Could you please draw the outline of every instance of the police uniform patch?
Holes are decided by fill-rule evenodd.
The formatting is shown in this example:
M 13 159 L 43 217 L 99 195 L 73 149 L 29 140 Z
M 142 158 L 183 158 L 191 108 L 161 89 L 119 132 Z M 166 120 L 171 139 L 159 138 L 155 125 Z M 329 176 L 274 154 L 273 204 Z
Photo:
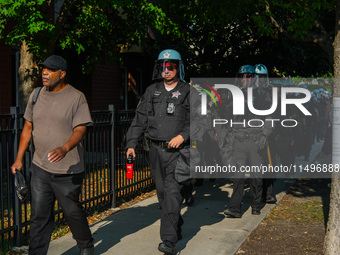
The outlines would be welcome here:
M 172 98 L 176 97 L 177 98 L 182 94 L 178 91 L 176 91 L 172 93 Z
M 155 91 L 153 96 L 157 96 L 157 97 L 161 95 L 161 92 L 159 91 Z

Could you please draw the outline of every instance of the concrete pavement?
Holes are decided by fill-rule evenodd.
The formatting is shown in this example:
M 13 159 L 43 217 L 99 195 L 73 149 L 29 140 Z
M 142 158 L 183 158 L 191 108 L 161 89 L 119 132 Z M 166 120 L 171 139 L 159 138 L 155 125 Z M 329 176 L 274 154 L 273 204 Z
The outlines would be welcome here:
M 228 179 L 217 179 L 215 182 L 205 181 L 203 186 L 195 188 L 195 202 L 193 206 L 189 207 L 183 205 L 182 210 L 183 219 L 185 223 L 182 228 L 183 239 L 178 242 L 176 246 L 176 250 L 177 254 L 186 255 L 205 255 L 209 254 L 220 255 L 230 255 L 234 254 L 249 235 L 260 223 L 275 205 L 265 204 L 261 211 L 261 215 L 252 215 L 249 205 L 249 185 L 247 185 L 243 203 L 242 219 L 225 218 L 223 213 L 225 206 L 229 204 L 230 196 L 232 192 L 232 182 Z M 157 197 L 155 196 L 138 203 L 126 209 L 118 210 L 113 214 L 102 220 L 91 225 L 91 229 L 95 240 L 95 254 L 111 254 L 128 255 L 132 254 L 145 255 L 161 254 L 157 249 L 158 245 L 161 241 L 159 236 L 160 222 L 160 216 L 161 212 L 158 208 Z M 69 255 L 79 254 L 79 250 L 71 234 L 69 234 L 51 242 L 48 255 L 54 255 L 58 254 Z M 274 185 L 274 192 L 278 200 L 281 200 L 295 180 L 293 179 L 278 179 Z M 310 159 L 313 160 L 315 156 L 321 149 L 322 143 L 317 143 L 313 147 Z M 296 164 L 306 164 L 302 157 L 298 157 Z

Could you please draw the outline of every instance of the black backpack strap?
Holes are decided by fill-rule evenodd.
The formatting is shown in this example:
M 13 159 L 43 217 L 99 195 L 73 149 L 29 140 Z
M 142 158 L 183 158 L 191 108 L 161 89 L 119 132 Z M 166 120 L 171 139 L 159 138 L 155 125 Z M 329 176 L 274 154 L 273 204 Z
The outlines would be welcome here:
M 36 103 L 40 92 L 42 88 L 43 87 L 37 87 L 35 90 L 35 94 L 34 94 L 32 103 L 32 107 L 33 109 Z M 30 141 L 29 148 L 29 149 L 31 157 L 31 164 L 33 160 L 33 156 L 35 149 L 33 139 L 33 138 L 32 136 Z M 33 129 L 33 122 L 32 124 L 32 131 Z
M 38 87 L 35 89 L 35 93 L 33 97 L 33 102 L 32 103 L 34 104 L 32 104 L 34 108 L 35 103 L 36 103 L 40 92 L 42 88 L 43 87 Z

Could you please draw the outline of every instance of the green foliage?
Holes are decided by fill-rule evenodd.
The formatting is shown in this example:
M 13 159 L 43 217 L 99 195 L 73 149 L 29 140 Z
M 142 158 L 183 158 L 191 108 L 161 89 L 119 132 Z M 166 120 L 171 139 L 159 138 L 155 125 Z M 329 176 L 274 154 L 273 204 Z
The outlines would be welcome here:
M 316 25 L 317 22 L 328 22 L 329 18 L 334 17 L 335 5 L 335 0 L 326 1 L 302 0 L 283 1 L 277 0 L 261 0 L 254 4 L 254 8 L 255 12 L 249 14 L 259 29 L 259 31 L 268 35 L 276 36 L 275 31 L 279 31 L 278 26 L 285 31 L 292 33 L 292 36 L 299 38 L 304 38 L 311 33 L 316 33 L 320 32 L 321 27 Z M 274 25 L 270 18 L 275 19 L 277 26 Z M 334 24 L 331 28 L 331 31 L 334 27 Z
M 84 55 L 88 64 L 84 66 L 84 70 L 89 70 L 93 63 L 99 60 L 106 62 L 118 61 L 121 49 L 137 45 L 143 41 L 147 36 L 148 27 L 151 26 L 156 29 L 161 33 L 179 34 L 175 23 L 165 15 L 161 8 L 145 0 L 140 1 L 118 0 L 88 0 L 78 1 L 74 0 L 56 1 L 56 8 L 54 11 L 59 14 L 54 18 L 53 11 L 54 6 L 50 6 L 53 1 L 3 0 L 0 3 L 0 38 L 6 38 L 6 43 L 20 46 L 22 41 L 26 41 L 29 47 L 30 52 L 41 59 L 52 53 L 56 47 L 73 51 L 80 55 Z
M 88 71 L 94 62 L 100 61 L 105 63 L 121 61 L 120 52 L 134 45 L 141 45 L 145 53 L 155 57 L 164 48 L 173 48 L 179 50 L 186 61 L 187 73 L 196 76 L 234 76 L 239 66 L 246 63 L 250 64 L 263 63 L 276 73 L 294 76 L 298 75 L 307 76 L 319 72 L 321 75 L 330 71 L 330 59 L 319 49 L 324 49 L 322 43 L 332 38 L 332 32 L 334 28 L 335 0 L 326 1 L 302 0 L 244 0 L 240 1 L 230 0 L 217 1 L 205 0 L 178 0 L 168 1 L 162 0 L 154 1 L 142 0 L 138 1 L 124 0 L 77 0 L 56 1 L 57 6 L 61 5 L 60 9 L 56 7 L 57 17 L 53 15 L 51 1 L 7 0 L 0 0 L 0 38 L 5 38 L 8 44 L 20 45 L 23 40 L 27 42 L 32 53 L 41 59 L 52 53 L 55 48 L 75 52 L 87 61 L 83 71 Z M 312 35 L 322 35 L 325 40 L 321 40 L 319 45 L 313 45 Z M 150 30 L 155 35 L 156 40 L 149 39 Z
M 328 32 L 334 28 L 334 5 L 322 1 L 316 4 L 309 0 L 282 1 L 252 0 L 234 1 L 230 0 L 220 1 L 209 1 L 205 0 L 195 1 L 183 1 L 175 0 L 171 2 L 159 0 L 158 5 L 164 12 L 168 18 L 177 23 L 178 34 L 164 33 L 163 35 L 156 33 L 157 40 L 150 50 L 145 51 L 156 57 L 155 53 L 165 48 L 172 48 L 177 49 L 185 60 L 187 72 L 187 78 L 191 76 L 204 76 L 208 77 L 217 76 L 234 76 L 240 66 L 244 64 L 253 64 L 262 63 L 268 66 L 271 75 L 282 74 L 289 76 L 301 75 L 308 76 L 316 73 L 323 74 L 331 71 L 332 63 L 320 44 L 315 44 L 311 38 L 311 34 L 322 33 L 315 26 L 315 20 L 319 21 Z M 273 17 L 285 32 L 281 32 L 272 22 Z
M 51 18 L 44 12 L 48 6 L 44 1 L 23 1 L 25 0 L 17 1 L 8 0 L 0 2 L 0 38 L 6 38 L 6 43 L 14 45 L 21 45 L 22 41 L 26 41 L 32 53 L 39 56 L 42 48 L 41 44 L 48 38 L 52 39 L 54 37 L 52 32 L 55 26 L 51 22 Z M 10 29 L 8 34 L 5 33 L 7 25 L 14 27 L 14 29 Z

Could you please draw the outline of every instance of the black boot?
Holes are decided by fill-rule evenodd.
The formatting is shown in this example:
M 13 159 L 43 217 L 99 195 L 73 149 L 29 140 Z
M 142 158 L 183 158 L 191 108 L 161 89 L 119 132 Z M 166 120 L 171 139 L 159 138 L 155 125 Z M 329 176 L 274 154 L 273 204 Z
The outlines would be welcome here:
M 226 209 L 224 212 L 225 215 L 230 217 L 231 218 L 241 218 L 241 212 L 239 212 L 232 208 L 228 208 L 230 209 Z
M 277 200 L 273 195 L 267 195 L 266 199 L 266 203 L 273 204 L 274 204 L 278 201 Z
M 89 248 L 80 248 L 80 255 L 94 255 L 94 248 L 93 246 Z
M 254 207 L 253 209 L 252 207 L 252 214 L 255 215 L 260 215 L 261 213 L 259 208 Z
M 160 251 L 166 254 L 167 255 L 173 255 L 175 251 L 175 244 L 173 242 L 169 241 L 167 241 L 167 240 L 159 244 L 158 249 Z

